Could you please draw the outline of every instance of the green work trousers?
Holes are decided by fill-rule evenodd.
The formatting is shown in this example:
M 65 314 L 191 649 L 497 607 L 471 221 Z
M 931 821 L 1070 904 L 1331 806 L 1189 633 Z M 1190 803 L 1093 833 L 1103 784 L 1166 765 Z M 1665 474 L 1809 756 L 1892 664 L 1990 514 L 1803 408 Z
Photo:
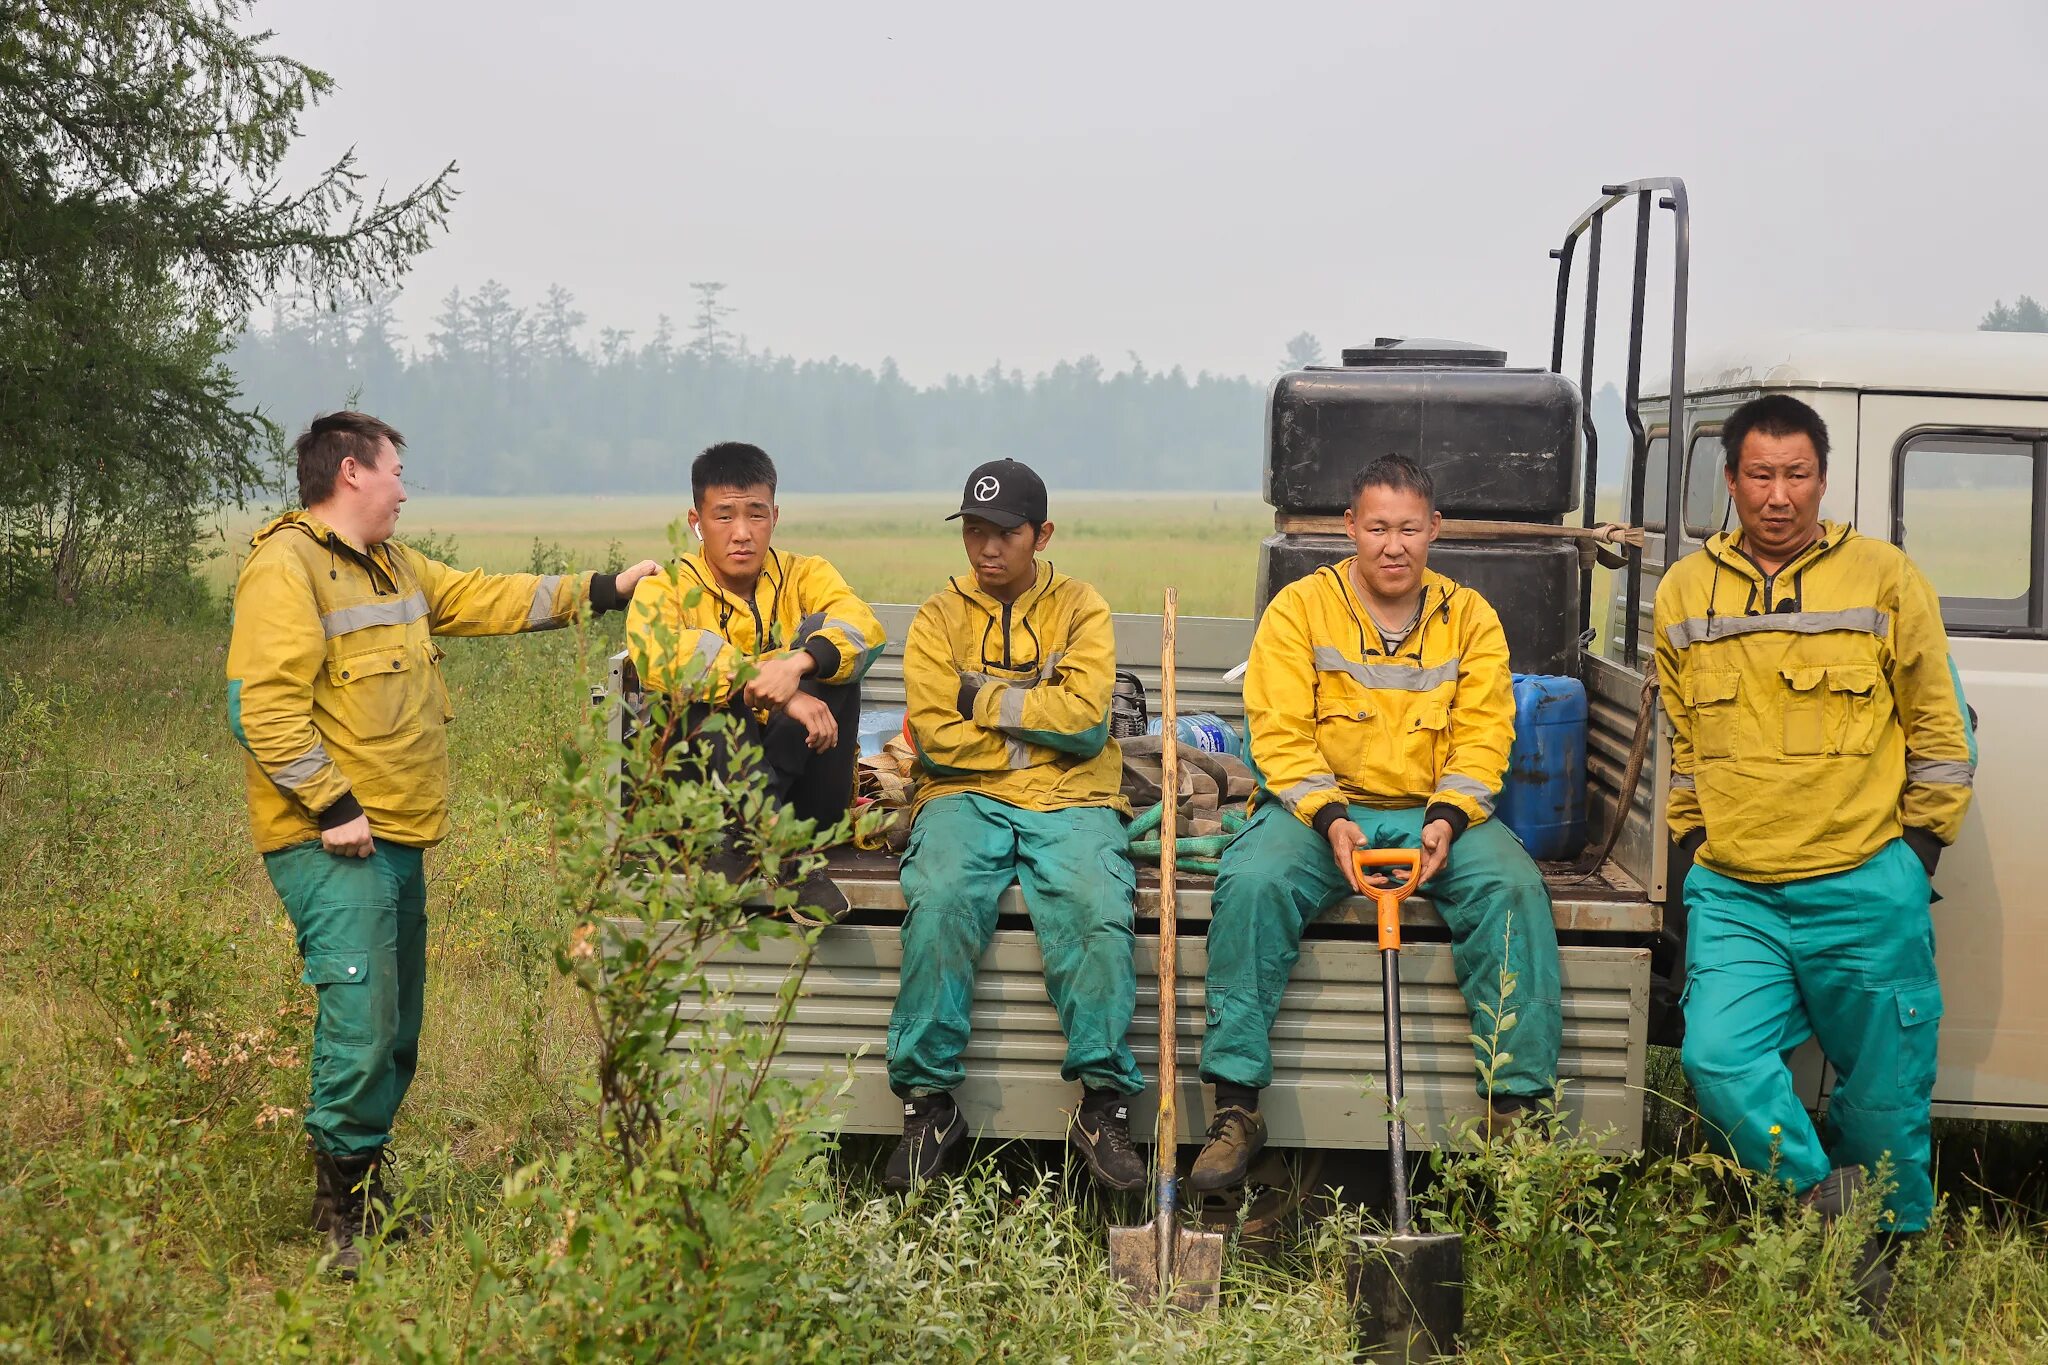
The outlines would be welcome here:
M 1696 864 L 1685 879 L 1689 942 L 1682 1063 L 1711 1132 L 1750 1170 L 1772 1173 L 1802 1192 L 1822 1181 L 1834 1166 L 1858 1165 L 1873 1171 L 1887 1153 L 1896 1187 L 1887 1198 L 1890 1231 L 1922 1231 L 1932 1211 L 1930 1112 L 1942 998 L 1935 966 L 1928 877 L 1909 847 L 1899 839 L 1850 871 L 1774 884 L 1740 881 Z M 1809 1037 L 1817 1038 L 1837 1077 L 1827 1107 L 1826 1134 L 1817 1130 L 1794 1087 L 1787 1056 Z
M 997 927 L 999 898 L 1013 881 L 1019 884 L 1039 942 L 1047 990 L 1067 1041 L 1062 1077 L 1095 1088 L 1135 1096 L 1144 1084 L 1126 1038 L 1136 1007 L 1134 911 L 1135 871 L 1125 852 L 1124 822 L 1114 810 L 1097 807 L 1035 812 L 973 793 L 936 798 L 918 813 L 902 863 L 901 882 L 909 910 L 902 928 L 902 974 L 886 1045 L 891 1089 L 904 1098 L 951 1091 L 964 1080 L 975 970 Z
M 1469 1007 L 1479 1063 L 1505 1053 L 1492 1075 L 1492 1095 L 1543 1096 L 1554 1091 L 1561 1032 L 1560 967 L 1550 901 L 1539 870 L 1515 837 L 1495 820 L 1471 826 L 1455 840 L 1446 863 L 1424 888 L 1451 930 L 1455 973 Z M 1279 805 L 1268 803 L 1224 850 L 1212 902 L 1213 916 L 1207 939 L 1206 1026 L 1199 1065 L 1204 1079 L 1263 1089 L 1273 1080 L 1269 1035 L 1309 922 L 1350 893 L 1326 840 Z M 1380 810 L 1353 804 L 1348 812 L 1374 848 L 1418 848 L 1425 809 Z M 1483 1006 L 1516 1016 L 1500 1035 Z M 1502 1009 L 1502 970 L 1514 973 L 1514 991 L 1506 1010 Z M 1482 1070 L 1478 1089 L 1489 1093 Z
M 374 1152 L 387 1144 L 393 1120 L 415 1074 L 421 1028 L 426 948 L 425 882 L 422 850 L 377 839 L 369 859 L 330 854 L 316 841 L 265 854 L 266 869 L 293 923 L 304 970 L 302 981 L 317 990 L 317 1007 L 311 1063 L 311 1100 L 304 1124 L 315 1146 L 331 1156 L 354 1156 Z

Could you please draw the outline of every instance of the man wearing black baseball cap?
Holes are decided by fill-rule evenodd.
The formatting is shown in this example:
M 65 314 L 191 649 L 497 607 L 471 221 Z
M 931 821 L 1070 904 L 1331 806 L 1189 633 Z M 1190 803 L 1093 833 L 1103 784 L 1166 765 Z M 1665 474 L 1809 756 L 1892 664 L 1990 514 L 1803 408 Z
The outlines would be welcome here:
M 1133 868 L 1126 855 L 1120 750 L 1108 731 L 1115 665 L 1110 609 L 1097 591 L 1037 559 L 1053 537 L 1044 484 L 1031 469 L 1011 459 L 976 467 L 965 483 L 958 519 L 972 574 L 956 577 L 923 604 L 906 637 L 904 667 L 908 722 L 922 777 L 900 879 L 910 909 L 902 931 L 901 985 L 889 1030 L 888 1067 L 891 1088 L 905 1100 L 904 1133 L 883 1175 L 886 1187 L 901 1190 L 940 1172 L 968 1129 L 951 1093 L 963 1082 L 974 971 L 997 926 L 997 900 L 1014 880 L 1021 886 L 1044 960 L 1046 984 L 1067 1041 L 1062 1076 L 1085 1087 L 1068 1133 L 1070 1145 L 1099 1183 L 1118 1191 L 1143 1187 L 1147 1169 L 1130 1142 L 1128 1102 L 1144 1085 L 1126 1038 L 1135 1009 Z

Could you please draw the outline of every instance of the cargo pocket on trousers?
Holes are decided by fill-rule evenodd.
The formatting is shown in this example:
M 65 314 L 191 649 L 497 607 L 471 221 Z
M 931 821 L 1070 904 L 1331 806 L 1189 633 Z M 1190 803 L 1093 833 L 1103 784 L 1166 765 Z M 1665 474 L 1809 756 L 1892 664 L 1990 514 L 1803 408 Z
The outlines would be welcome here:
M 1930 1097 L 1937 1073 L 1938 1024 L 1943 1014 L 1943 999 L 1938 979 L 1900 985 L 1895 990 L 1899 1035 L 1899 1043 L 1895 1053 L 1897 1090 L 1901 1100 L 1918 1101 Z
M 319 1000 L 318 1032 L 322 1041 L 359 1045 L 371 1042 L 376 1032 L 367 1016 L 373 993 L 362 988 L 369 984 L 369 955 L 366 951 L 308 954 L 301 982 L 315 987 Z

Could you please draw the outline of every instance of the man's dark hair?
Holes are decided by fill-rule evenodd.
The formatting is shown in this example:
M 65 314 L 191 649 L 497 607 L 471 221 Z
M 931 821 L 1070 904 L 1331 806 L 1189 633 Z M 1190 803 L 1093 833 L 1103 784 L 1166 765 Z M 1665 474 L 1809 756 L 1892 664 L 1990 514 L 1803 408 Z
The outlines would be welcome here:
M 707 489 L 720 486 L 740 488 L 767 485 L 772 497 L 777 485 L 776 469 L 770 457 L 759 446 L 738 442 L 722 442 L 708 447 L 696 457 L 691 468 L 693 503 L 701 509 Z
M 1809 438 L 1817 455 L 1820 476 L 1826 477 L 1829 448 L 1827 425 L 1817 412 L 1804 402 L 1784 394 L 1768 394 L 1744 403 L 1723 424 L 1721 436 L 1725 453 L 1725 467 L 1730 475 L 1738 473 L 1741 447 L 1752 431 L 1781 438 L 1803 433 Z
M 1411 492 L 1422 496 L 1433 511 L 1435 507 L 1433 478 L 1413 460 L 1399 454 L 1390 453 L 1376 459 L 1362 469 L 1352 480 L 1350 500 L 1354 508 L 1366 488 L 1383 488 Z
M 295 442 L 300 505 L 309 508 L 332 497 L 343 460 L 351 456 L 365 466 L 376 468 L 382 440 L 388 440 L 396 451 L 404 449 L 404 437 L 387 423 L 360 411 L 342 410 L 316 418 Z

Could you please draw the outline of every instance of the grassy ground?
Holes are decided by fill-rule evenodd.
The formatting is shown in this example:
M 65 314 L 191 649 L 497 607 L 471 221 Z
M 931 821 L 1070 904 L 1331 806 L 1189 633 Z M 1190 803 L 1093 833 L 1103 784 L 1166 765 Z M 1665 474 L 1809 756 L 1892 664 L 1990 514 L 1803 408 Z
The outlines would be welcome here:
M 287 924 L 245 836 L 239 758 L 221 718 L 225 621 L 87 617 L 36 621 L 0 638 L 0 1070 L 0 1357 L 91 1359 L 456 1359 L 479 1296 L 510 1291 L 477 1269 L 502 1246 L 528 1245 L 541 1212 L 508 1196 L 506 1178 L 589 1126 L 587 1021 L 552 966 L 561 932 L 544 784 L 609 640 L 560 634 L 517 641 L 452 641 L 456 835 L 429 856 L 432 891 L 428 1031 L 419 1080 L 400 1123 L 405 1183 L 440 1222 L 434 1235 L 388 1254 L 354 1292 L 313 1273 L 318 1246 L 303 1224 L 309 1184 L 298 1128 L 310 1015 Z M 1635 1161 L 1576 1143 L 1529 1142 L 1452 1166 L 1433 1205 L 1468 1233 L 1474 1359 L 1856 1360 L 2048 1359 L 2048 1246 L 2011 1173 L 2040 1164 L 2033 1134 L 1943 1128 L 1951 1214 L 1906 1263 L 1894 1342 L 1881 1341 L 1844 1308 L 1845 1246 L 1676 1143 L 1666 1158 Z M 776 1292 L 814 1359 L 1341 1360 L 1348 1350 L 1337 1222 L 1312 1231 L 1276 1262 L 1236 1259 L 1222 1312 L 1182 1321 L 1127 1311 L 1103 1281 L 1101 1226 L 1133 1211 L 1106 1211 L 1015 1151 L 985 1176 L 911 1208 L 813 1170 L 800 1243 Z M 1181 528 L 1207 526 L 1229 554 L 1172 556 L 1134 514 L 1105 548 L 1101 577 L 1139 609 L 1164 564 L 1206 559 L 1248 595 L 1257 505 L 1180 508 Z M 567 522 L 504 529 L 508 557 L 524 536 L 583 534 Z M 866 541 L 840 517 L 850 567 L 885 534 Z M 779 1358 L 797 1348 L 721 1343 L 739 1357 Z
M 1047 554 L 1060 570 L 1094 584 L 1118 611 L 1158 611 L 1160 590 L 1170 581 L 1180 588 L 1182 611 L 1192 615 L 1248 615 L 1252 609 L 1257 543 L 1271 531 L 1271 511 L 1255 494 L 1086 494 L 1053 502 L 1055 536 Z M 399 536 L 453 539 L 463 565 L 503 571 L 527 568 L 536 544 L 558 548 L 579 564 L 601 563 L 614 548 L 628 561 L 669 556 L 668 524 L 687 511 L 687 494 L 678 497 L 496 498 L 412 497 L 402 511 Z M 957 526 L 942 519 L 958 507 L 957 496 L 930 493 L 893 496 L 785 496 L 775 545 L 786 550 L 825 555 L 873 602 L 919 602 L 966 566 Z M 231 515 L 222 521 L 222 550 L 208 570 L 217 589 L 229 585 L 255 518 Z

